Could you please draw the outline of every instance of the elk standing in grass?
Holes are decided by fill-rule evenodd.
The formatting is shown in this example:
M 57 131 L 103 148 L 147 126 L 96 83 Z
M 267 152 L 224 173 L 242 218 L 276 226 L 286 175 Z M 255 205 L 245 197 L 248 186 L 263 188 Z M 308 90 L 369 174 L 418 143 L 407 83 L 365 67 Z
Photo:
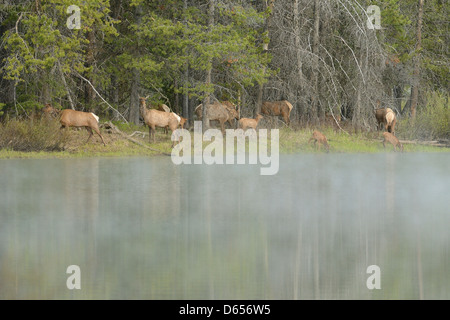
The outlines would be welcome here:
M 377 122 L 377 130 L 379 130 L 384 126 L 385 130 L 391 133 L 394 133 L 395 131 L 396 117 L 394 111 L 390 108 L 379 108 L 380 104 L 380 102 L 378 99 L 377 103 L 377 107 L 374 111 Z
M 328 153 L 329 151 L 329 147 L 326 136 L 322 133 L 316 130 L 315 129 L 312 136 L 309 140 L 308 143 L 310 143 L 313 139 L 314 141 L 315 146 L 318 141 L 318 150 L 320 150 L 320 145 L 323 144 L 327 150 Z
M 208 121 L 212 121 L 216 120 L 219 121 L 223 132 L 224 131 L 224 127 L 225 121 L 229 123 L 231 127 L 234 127 L 233 120 L 235 119 L 239 120 L 239 115 L 236 109 L 235 105 L 228 101 L 218 102 L 217 101 L 212 104 L 207 105 L 207 109 Z M 195 108 L 195 113 L 200 121 L 202 118 L 202 103 Z
M 394 146 L 394 151 L 396 151 L 397 147 L 399 148 L 402 153 L 403 151 L 403 146 L 400 142 L 398 138 L 393 135 L 393 134 L 388 132 L 384 132 L 383 135 L 384 139 L 383 140 L 383 147 L 386 148 L 386 144 L 385 146 L 386 141 L 390 143 Z
M 262 115 L 258 114 L 255 119 L 247 118 L 241 118 L 239 121 L 239 127 L 240 127 L 244 130 L 246 130 L 248 128 L 252 128 L 256 130 L 256 128 L 259 122 L 263 117 Z
M 238 120 L 240 119 L 238 111 L 236 110 L 236 106 L 232 103 L 229 101 L 223 101 L 222 104 L 226 109 L 228 113 L 228 119 L 227 121 L 233 129 L 235 126 L 233 122 L 235 119 Z
M 395 113 L 389 108 L 387 108 L 387 112 L 385 117 L 386 121 L 386 122 L 385 126 L 387 131 L 390 133 L 395 134 L 395 130 L 396 118 Z
M 149 128 L 149 142 L 151 142 L 151 138 L 153 135 L 153 142 L 156 142 L 155 131 L 156 131 L 156 127 L 160 127 L 164 128 L 167 126 L 172 132 L 176 130 L 180 122 L 181 118 L 172 112 L 169 113 L 164 111 L 159 111 L 155 109 L 150 109 L 150 110 L 146 108 L 146 98 L 140 98 L 140 111 L 145 123 Z M 172 146 L 173 148 L 174 142 L 173 140 Z
M 179 118 L 179 124 L 178 124 L 183 130 L 184 128 L 184 126 L 187 121 L 187 119 L 178 115 L 175 113 L 173 113 L 178 120 Z M 160 111 L 165 111 L 163 112 L 171 113 L 170 109 L 167 105 L 163 104 L 161 105 L 159 105 L 156 109 Z M 164 133 L 167 134 L 168 134 L 169 125 L 164 128 Z
M 261 109 L 261 113 L 265 115 L 272 116 L 277 116 L 281 115 L 283 118 L 286 124 L 289 125 L 290 123 L 290 112 L 292 111 L 293 107 L 291 103 L 290 104 L 287 100 L 283 100 L 281 101 L 276 101 L 272 102 L 266 101 L 262 103 Z
M 61 112 L 60 122 L 61 124 L 61 129 L 65 128 L 74 127 L 85 127 L 88 132 L 89 132 L 89 136 L 86 142 L 87 143 L 93 135 L 94 130 L 100 137 L 104 145 L 107 146 L 99 130 L 98 123 L 99 117 L 92 113 L 72 110 L 70 109 L 66 109 Z

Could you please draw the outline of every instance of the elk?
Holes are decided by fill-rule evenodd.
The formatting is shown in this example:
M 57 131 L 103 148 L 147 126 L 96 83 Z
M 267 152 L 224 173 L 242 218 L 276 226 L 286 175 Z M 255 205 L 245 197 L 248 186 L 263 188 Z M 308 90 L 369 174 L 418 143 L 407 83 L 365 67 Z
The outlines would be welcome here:
M 93 113 L 78 111 L 70 109 L 64 109 L 61 113 L 60 121 L 61 125 L 60 129 L 72 127 L 85 127 L 88 132 L 89 132 L 89 136 L 86 142 L 87 143 L 93 135 L 94 130 L 100 137 L 104 145 L 107 146 L 100 132 L 98 125 L 99 117 Z
M 256 130 L 256 128 L 259 122 L 263 117 L 262 115 L 258 114 L 257 115 L 255 119 L 247 118 L 241 118 L 239 121 L 239 126 L 244 130 L 246 130 L 248 128 L 252 128 Z
M 170 113 L 171 113 L 170 109 L 167 105 L 163 104 L 160 104 L 156 109 L 156 110 L 165 112 Z M 176 114 L 177 113 L 172 113 L 177 117 L 179 117 L 179 126 L 181 126 L 181 128 L 184 128 L 184 125 L 187 121 L 187 119 Z M 164 128 L 164 133 L 167 134 L 168 134 L 169 125 Z
M 394 134 L 395 132 L 396 117 L 394 112 L 389 108 L 387 108 L 387 112 L 385 118 L 386 122 L 385 123 L 386 130 L 390 133 Z
M 208 126 L 210 121 L 214 121 L 215 120 L 219 121 L 221 128 L 223 134 L 225 131 L 225 122 L 234 119 L 231 114 L 227 107 L 226 107 L 221 103 L 217 101 L 215 101 L 215 102 L 206 106 L 206 115 Z M 201 104 L 196 107 L 195 112 L 198 118 L 202 120 L 202 104 Z
M 179 121 L 178 126 L 180 126 L 183 130 L 184 128 L 184 126 L 188 119 L 185 118 L 176 114 L 177 113 L 172 113 L 177 117 L 179 117 Z M 167 125 L 164 129 L 165 134 L 168 134 L 169 125 L 168 127 Z
M 390 143 L 394 146 L 394 151 L 396 151 L 397 147 L 399 148 L 402 153 L 403 151 L 403 146 L 400 142 L 398 138 L 393 135 L 392 133 L 388 132 L 384 132 L 383 135 L 383 147 L 386 148 L 386 144 L 385 146 L 386 141 Z
M 377 130 L 379 131 L 382 127 L 382 125 L 385 125 L 386 115 L 386 108 L 377 108 L 379 109 L 375 109 L 374 111 L 377 122 Z
M 290 123 L 290 112 L 292 111 L 293 107 L 291 103 L 290 104 L 287 100 L 283 100 L 281 101 L 276 101 L 272 102 L 266 101 L 262 103 L 261 109 L 261 113 L 265 115 L 272 116 L 277 116 L 281 115 L 283 118 L 286 124 L 289 125 Z
M 239 115 L 234 104 L 229 101 L 224 101 L 222 102 L 216 102 L 207 106 L 208 109 L 213 105 L 213 111 L 210 115 L 214 118 L 207 117 L 210 121 L 215 120 L 221 122 L 221 120 L 224 116 L 225 115 L 220 109 L 218 106 L 219 105 L 224 109 L 226 110 L 227 114 L 227 119 L 223 121 L 229 123 L 231 127 L 235 127 L 234 126 L 232 121 L 235 119 L 239 120 Z M 195 113 L 198 119 L 202 120 L 202 103 L 195 108 Z M 207 111 L 208 114 L 208 110 Z
M 320 149 L 320 145 L 323 144 L 327 150 L 328 153 L 329 151 L 329 147 L 326 136 L 322 133 L 317 130 L 314 130 L 312 137 L 309 139 L 308 143 L 309 143 L 313 140 L 314 140 L 314 144 L 315 146 L 318 141 L 318 145 L 317 146 L 319 151 Z
M 176 130 L 179 124 L 181 119 L 179 116 L 172 112 L 169 113 L 164 111 L 160 111 L 155 109 L 146 109 L 146 98 L 140 98 L 140 112 L 143 118 L 145 123 L 149 128 L 149 142 L 151 142 L 151 138 L 153 135 L 153 142 L 156 142 L 155 131 L 156 131 L 156 127 L 160 127 L 164 128 L 167 126 L 172 132 Z M 172 148 L 174 145 L 174 140 L 172 143 Z
M 238 120 L 240 119 L 238 111 L 236 110 L 236 106 L 232 103 L 229 101 L 223 101 L 222 104 L 226 109 L 229 115 L 228 120 L 227 120 L 231 127 L 234 127 L 234 125 L 232 121 L 235 119 Z
M 394 133 L 395 129 L 396 119 L 394 111 L 390 108 L 385 108 L 387 107 L 380 108 L 380 102 L 381 101 L 377 100 L 377 107 L 374 111 L 377 122 L 377 130 L 380 130 L 384 125 L 385 130 L 389 132 Z
M 42 117 L 44 117 L 46 119 L 52 119 L 56 118 L 60 111 L 60 110 L 54 108 L 51 104 L 47 103 L 41 111 Z

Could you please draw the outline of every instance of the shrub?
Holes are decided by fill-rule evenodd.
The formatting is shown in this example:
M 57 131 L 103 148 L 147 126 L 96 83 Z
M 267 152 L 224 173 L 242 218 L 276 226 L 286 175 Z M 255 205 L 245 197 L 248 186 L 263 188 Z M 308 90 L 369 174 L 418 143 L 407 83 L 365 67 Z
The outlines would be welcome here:
M 418 109 L 415 120 L 409 119 L 405 119 L 401 121 L 399 131 L 404 138 L 415 139 L 450 139 L 450 109 L 448 103 L 448 99 L 445 95 L 434 92 L 427 95 L 427 105 L 422 108 Z
M 66 133 L 59 130 L 59 121 L 35 120 L 20 120 L 14 119 L 0 125 L 0 148 L 5 148 L 17 151 L 54 151 L 63 149 L 66 138 Z

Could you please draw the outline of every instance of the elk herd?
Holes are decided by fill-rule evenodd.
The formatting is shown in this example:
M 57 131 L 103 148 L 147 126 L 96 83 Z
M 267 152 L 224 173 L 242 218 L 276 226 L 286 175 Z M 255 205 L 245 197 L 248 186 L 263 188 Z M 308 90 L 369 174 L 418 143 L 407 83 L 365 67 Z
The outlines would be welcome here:
M 281 117 L 286 125 L 290 126 L 290 115 L 293 108 L 292 104 L 286 100 L 279 101 L 264 101 L 261 105 L 261 113 L 258 113 L 255 118 L 241 118 L 236 105 L 229 101 L 216 101 L 206 105 L 206 111 L 207 125 L 210 126 L 210 121 L 218 121 L 223 134 L 225 130 L 225 124 L 228 123 L 232 128 L 236 127 L 244 130 L 251 129 L 256 130 L 260 121 L 266 116 L 267 118 L 274 117 Z M 155 133 L 157 127 L 163 128 L 167 135 L 169 129 L 172 133 L 179 128 L 184 128 L 187 119 L 171 111 L 167 105 L 163 104 L 147 108 L 146 102 L 147 98 L 141 97 L 139 101 L 140 114 L 149 130 L 149 142 L 156 142 Z M 61 129 L 72 127 L 85 127 L 89 134 L 87 141 L 88 142 L 95 132 L 101 139 L 104 145 L 106 146 L 104 139 L 99 130 L 99 117 L 93 113 L 78 111 L 70 109 L 58 110 L 47 103 L 42 110 L 42 116 L 47 119 L 59 118 Z M 392 109 L 385 107 L 380 109 L 380 102 L 378 99 L 377 107 L 374 111 L 375 118 L 377 122 L 377 131 L 384 129 L 382 142 L 384 149 L 387 142 L 392 144 L 395 152 L 398 149 L 403 152 L 403 146 L 395 135 L 396 115 Z M 307 144 L 313 141 L 315 146 L 320 150 L 320 146 L 323 145 L 328 153 L 330 148 L 326 136 L 318 130 L 313 130 L 313 133 Z M 335 129 L 340 128 L 339 122 L 341 121 L 340 115 L 334 116 L 327 115 L 327 123 L 332 125 Z M 199 104 L 195 109 L 195 114 L 198 120 L 202 120 L 203 112 L 203 104 Z

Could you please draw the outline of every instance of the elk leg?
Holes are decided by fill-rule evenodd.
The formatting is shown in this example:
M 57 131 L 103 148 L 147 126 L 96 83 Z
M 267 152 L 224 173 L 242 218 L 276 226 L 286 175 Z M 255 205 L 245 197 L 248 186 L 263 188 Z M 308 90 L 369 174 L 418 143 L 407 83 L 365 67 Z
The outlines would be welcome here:
M 94 129 L 94 130 L 100 137 L 104 145 L 105 147 L 106 145 L 106 144 L 103 137 L 100 132 L 99 129 L 95 128 Z
M 89 127 L 85 127 L 88 132 L 89 132 L 89 136 L 86 142 L 87 143 L 93 135 L 93 132 L 91 128 Z
M 156 143 L 156 127 L 152 127 L 151 132 L 152 130 L 153 139 L 153 143 Z

